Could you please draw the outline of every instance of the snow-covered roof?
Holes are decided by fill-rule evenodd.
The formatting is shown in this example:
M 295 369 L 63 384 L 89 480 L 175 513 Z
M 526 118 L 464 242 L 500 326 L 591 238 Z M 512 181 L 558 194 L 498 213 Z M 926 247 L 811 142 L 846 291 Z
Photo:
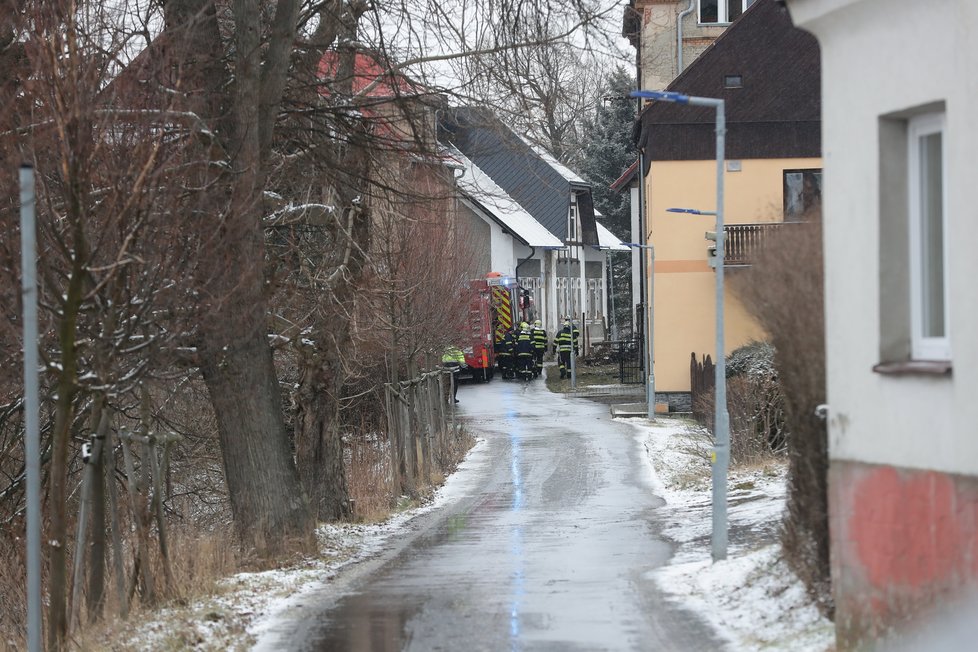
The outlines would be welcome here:
M 557 159 L 546 150 L 533 143 L 523 135 L 517 134 L 520 139 L 540 158 L 553 168 L 566 180 L 571 183 L 578 185 L 590 185 L 589 183 Z
M 604 249 L 609 249 L 615 251 L 628 251 L 630 248 L 626 246 L 604 226 L 599 222 L 596 221 L 599 241 L 599 248 Z
M 562 248 L 564 244 L 539 222 L 477 166 L 456 148 L 450 147 L 448 152 L 452 158 L 461 163 L 465 171 L 457 183 L 464 194 L 486 211 L 496 220 L 526 244 L 533 247 Z

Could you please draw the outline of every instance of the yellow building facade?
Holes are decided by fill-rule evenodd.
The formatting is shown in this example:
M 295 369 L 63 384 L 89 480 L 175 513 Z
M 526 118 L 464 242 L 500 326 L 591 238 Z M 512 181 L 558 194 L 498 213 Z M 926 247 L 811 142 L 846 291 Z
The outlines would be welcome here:
M 690 359 L 693 352 L 699 357 L 708 354 L 716 361 L 716 274 L 708 263 L 710 242 L 705 237 L 706 232 L 715 230 L 715 216 L 671 213 L 665 209 L 676 207 L 716 211 L 716 160 L 663 161 L 653 160 L 646 178 L 646 211 L 649 227 L 648 240 L 654 247 L 655 260 L 652 273 L 654 365 L 657 392 L 690 392 Z M 726 160 L 724 177 L 724 220 L 727 225 L 781 222 L 783 218 L 785 171 L 821 169 L 821 158 L 766 159 Z M 724 355 L 753 340 L 763 340 L 766 334 L 731 292 L 729 281 L 741 268 L 726 266 L 727 281 L 724 302 Z

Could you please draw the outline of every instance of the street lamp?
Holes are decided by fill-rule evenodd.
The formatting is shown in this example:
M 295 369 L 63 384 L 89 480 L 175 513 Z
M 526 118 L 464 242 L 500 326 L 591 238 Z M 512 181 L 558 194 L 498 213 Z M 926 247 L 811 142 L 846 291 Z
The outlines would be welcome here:
M 655 420 L 655 390 L 654 367 L 654 338 L 653 309 L 654 291 L 652 282 L 650 280 L 647 284 L 647 296 L 643 298 L 646 304 L 646 312 L 644 322 L 645 359 L 646 383 L 647 419 Z M 623 242 L 625 246 L 642 250 L 649 250 L 651 260 L 649 268 L 654 275 L 654 246 L 635 243 Z
M 691 209 L 671 208 L 667 211 L 716 216 L 716 345 L 714 443 L 712 475 L 713 507 L 712 557 L 714 561 L 726 559 L 727 539 L 727 476 L 729 464 L 729 418 L 726 403 L 725 347 L 724 342 L 724 245 L 725 241 L 723 212 L 724 200 L 723 192 L 725 145 L 725 104 L 723 99 L 690 96 L 675 92 L 639 90 L 631 92 L 632 97 L 696 106 L 714 107 L 715 111 L 716 137 L 716 212 Z

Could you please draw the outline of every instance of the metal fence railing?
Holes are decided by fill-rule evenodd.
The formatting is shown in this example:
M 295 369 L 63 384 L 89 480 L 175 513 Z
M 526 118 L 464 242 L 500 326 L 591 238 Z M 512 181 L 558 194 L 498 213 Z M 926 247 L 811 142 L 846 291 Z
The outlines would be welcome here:
M 644 371 L 643 343 L 641 339 L 616 341 L 612 343 L 618 363 L 619 371 L 619 381 L 623 384 L 639 384 L 644 383 Z
M 754 262 L 764 245 L 766 240 L 777 234 L 782 228 L 790 228 L 802 222 L 769 222 L 765 223 L 739 224 L 730 224 L 723 226 L 726 239 L 725 246 L 725 266 L 748 266 Z

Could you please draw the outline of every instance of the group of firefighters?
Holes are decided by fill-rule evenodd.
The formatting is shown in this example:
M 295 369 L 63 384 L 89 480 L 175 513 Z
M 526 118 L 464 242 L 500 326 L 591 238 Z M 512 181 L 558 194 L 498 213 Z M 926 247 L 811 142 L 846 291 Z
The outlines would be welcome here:
M 504 379 L 521 378 L 526 379 L 539 377 L 543 368 L 543 360 L 548 344 L 548 336 L 540 320 L 536 319 L 531 327 L 528 322 L 522 322 L 519 327 L 505 333 L 495 346 L 497 364 Z M 571 350 L 576 356 L 579 331 L 569 319 L 565 319 L 562 328 L 554 337 L 553 346 L 557 356 L 561 379 L 569 377 L 571 373 Z
M 500 340 L 495 343 L 495 354 L 498 367 L 504 379 L 512 379 L 518 377 L 527 380 L 540 377 L 543 367 L 543 360 L 548 344 L 548 336 L 540 320 L 536 319 L 531 327 L 528 322 L 521 322 L 518 327 L 506 332 Z M 579 330 L 569 319 L 565 319 L 561 330 L 556 333 L 553 339 L 553 349 L 556 354 L 561 379 L 571 377 L 571 354 L 578 355 L 578 344 Z M 453 372 L 452 395 L 450 400 L 458 404 L 457 393 L 459 371 L 465 366 L 465 359 L 462 351 L 453 346 L 448 348 L 442 358 L 442 365 Z

